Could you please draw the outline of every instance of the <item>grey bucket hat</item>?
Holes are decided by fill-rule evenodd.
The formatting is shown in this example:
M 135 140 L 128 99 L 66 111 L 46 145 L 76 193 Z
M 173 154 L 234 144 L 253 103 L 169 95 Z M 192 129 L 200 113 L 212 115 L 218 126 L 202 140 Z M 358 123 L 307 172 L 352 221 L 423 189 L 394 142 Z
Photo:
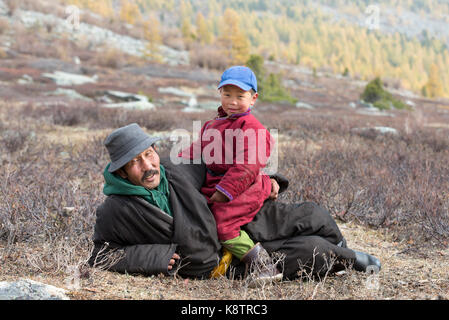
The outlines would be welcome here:
M 158 137 L 152 137 L 145 133 L 139 125 L 135 123 L 133 123 L 115 130 L 105 139 L 104 143 L 109 153 L 111 161 L 108 171 L 113 172 L 119 169 L 148 148 L 161 139 Z

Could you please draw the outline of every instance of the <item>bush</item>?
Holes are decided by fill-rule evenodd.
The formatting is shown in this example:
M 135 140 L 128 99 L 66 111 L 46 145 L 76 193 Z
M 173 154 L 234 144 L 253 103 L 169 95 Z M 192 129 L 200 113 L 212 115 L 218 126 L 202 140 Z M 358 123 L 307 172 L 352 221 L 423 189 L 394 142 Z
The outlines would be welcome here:
M 408 107 L 400 100 L 394 98 L 389 92 L 384 89 L 380 78 L 377 77 L 366 85 L 365 89 L 361 95 L 361 99 L 366 102 L 371 103 L 376 107 L 381 110 L 389 110 L 393 107 L 397 109 L 404 109 Z
M 222 49 L 216 47 L 211 45 L 201 45 L 195 44 L 190 51 L 190 64 L 193 66 L 197 66 L 203 68 L 218 70 L 223 71 L 229 66 L 230 60 L 227 56 L 224 55 Z
M 275 74 L 271 73 L 266 76 L 267 72 L 265 69 L 263 57 L 259 55 L 251 55 L 246 64 L 248 67 L 252 69 L 256 76 L 258 84 L 259 99 L 262 101 L 273 102 L 287 102 L 293 104 L 297 102 L 297 99 L 291 96 L 289 92 L 283 87 L 282 82 L 282 78 L 280 74 Z

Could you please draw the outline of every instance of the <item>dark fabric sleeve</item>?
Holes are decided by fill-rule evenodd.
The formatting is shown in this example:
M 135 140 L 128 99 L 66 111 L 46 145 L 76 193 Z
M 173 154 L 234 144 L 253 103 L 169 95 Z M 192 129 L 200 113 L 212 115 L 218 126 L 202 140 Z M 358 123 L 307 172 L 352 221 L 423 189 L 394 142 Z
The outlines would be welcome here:
M 206 176 L 206 167 L 203 161 L 199 164 L 194 164 L 192 160 L 192 162 L 187 164 L 183 163 L 176 165 L 171 165 L 176 167 L 177 171 L 181 173 L 195 188 L 195 189 L 200 190 L 204 183 Z M 168 166 L 169 159 L 161 159 L 161 163 L 165 166 Z
M 287 190 L 289 183 L 288 179 L 284 176 L 278 173 L 272 175 L 269 175 L 270 179 L 275 179 L 279 185 L 280 189 L 279 188 L 279 193 L 281 193 Z
M 168 275 L 176 270 L 176 265 L 170 272 L 168 269 L 169 262 L 176 250 L 176 244 L 145 244 L 133 245 L 121 247 L 117 246 L 110 246 L 110 243 L 105 244 L 97 243 L 92 254 L 89 264 L 94 267 L 99 267 L 108 270 L 123 273 L 138 273 L 146 275 L 156 275 L 162 273 Z
M 144 212 L 136 199 L 133 204 L 129 197 L 111 196 L 97 209 L 97 217 L 93 241 L 95 245 L 89 264 L 96 265 L 105 269 L 119 272 L 140 273 L 148 275 L 161 273 L 169 274 L 167 268 L 170 260 L 178 245 L 171 242 L 170 222 L 172 218 L 165 214 L 155 211 Z M 120 259 L 111 255 L 122 253 Z M 162 220 L 165 215 L 166 221 Z M 158 215 L 162 217 L 157 219 Z
M 135 245 L 124 247 L 124 257 L 116 264 L 110 268 L 114 271 L 125 273 L 125 271 L 129 273 L 140 273 L 148 275 L 156 275 L 161 273 L 165 274 L 169 274 L 168 268 L 169 262 L 175 252 L 176 248 L 175 244 L 143 244 L 139 245 Z

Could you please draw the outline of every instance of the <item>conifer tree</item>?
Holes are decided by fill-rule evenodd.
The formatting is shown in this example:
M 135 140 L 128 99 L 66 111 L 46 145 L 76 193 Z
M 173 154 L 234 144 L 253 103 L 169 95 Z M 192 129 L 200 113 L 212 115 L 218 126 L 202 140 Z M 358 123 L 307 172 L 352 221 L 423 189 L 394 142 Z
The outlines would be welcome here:
M 125 22 L 130 24 L 134 24 L 137 22 L 141 21 L 142 17 L 139 8 L 135 2 L 136 1 L 128 0 L 122 0 L 121 2 L 120 19 Z
M 223 18 L 223 26 L 222 35 L 220 41 L 224 49 L 225 54 L 231 59 L 231 63 L 235 65 L 242 64 L 246 62 L 249 56 L 250 51 L 249 42 L 247 36 L 241 31 L 240 26 L 240 22 L 238 13 L 234 10 L 229 8 L 225 10 Z
M 201 12 L 200 11 L 197 15 L 196 19 L 197 35 L 198 40 L 203 44 L 209 44 L 212 42 L 213 38 L 212 32 L 211 32 L 209 27 L 208 26 L 206 20 Z
M 151 60 L 160 61 L 162 60 L 159 47 L 162 41 L 162 38 L 160 32 L 160 24 L 158 19 L 152 14 L 143 24 L 144 32 L 144 37 L 148 42 L 145 48 L 145 56 L 151 59 Z
M 433 98 L 443 96 L 443 84 L 442 86 L 439 70 L 436 64 L 433 63 L 430 68 L 429 74 L 429 78 L 422 91 L 425 96 Z

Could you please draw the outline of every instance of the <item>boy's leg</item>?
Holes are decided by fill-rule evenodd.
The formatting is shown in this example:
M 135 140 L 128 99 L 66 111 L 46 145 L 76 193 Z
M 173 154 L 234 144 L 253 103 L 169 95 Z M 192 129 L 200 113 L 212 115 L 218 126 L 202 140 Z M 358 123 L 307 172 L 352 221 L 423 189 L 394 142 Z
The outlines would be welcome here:
M 239 236 L 235 238 L 226 241 L 222 241 L 223 246 L 231 252 L 238 259 L 245 263 L 246 269 L 245 274 L 250 275 L 251 282 L 249 283 L 252 285 L 262 284 L 275 281 L 278 281 L 282 279 L 282 274 L 272 262 L 272 260 L 270 256 L 260 243 L 254 244 L 254 243 L 245 231 L 241 230 Z
M 254 247 L 255 243 L 253 242 L 249 236 L 245 231 L 241 230 L 240 235 L 232 239 L 224 241 L 222 241 L 222 245 L 231 252 L 234 256 L 240 260 L 250 249 Z

